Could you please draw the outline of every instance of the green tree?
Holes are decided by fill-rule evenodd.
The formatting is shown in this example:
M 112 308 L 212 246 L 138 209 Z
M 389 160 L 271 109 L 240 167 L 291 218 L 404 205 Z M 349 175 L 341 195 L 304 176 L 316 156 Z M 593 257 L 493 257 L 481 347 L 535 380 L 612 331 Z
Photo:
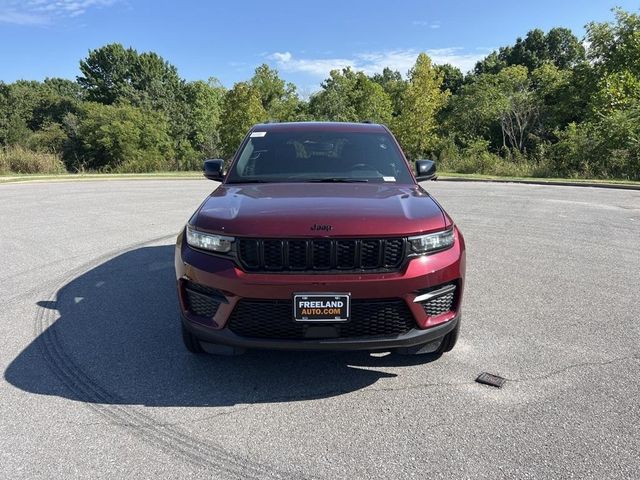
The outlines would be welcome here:
M 72 158 L 77 164 L 68 165 L 71 171 L 80 168 L 114 171 L 130 171 L 139 172 L 164 170 L 175 167 L 172 161 L 174 154 L 168 122 L 164 116 L 157 112 L 146 110 L 125 104 L 107 105 L 88 101 L 82 107 L 76 132 L 79 149 L 77 158 Z
M 468 84 L 463 86 L 459 94 L 452 99 L 449 118 L 447 120 L 447 128 L 454 133 L 462 143 L 469 143 L 477 138 L 490 139 L 494 149 L 502 148 L 513 148 L 524 152 L 529 134 L 537 129 L 540 109 L 538 99 L 533 91 L 526 66 L 512 66 L 502 69 L 498 74 L 484 74 L 476 77 Z
M 524 65 L 530 72 L 546 63 L 551 63 L 561 69 L 571 68 L 585 61 L 585 50 L 582 44 L 569 28 L 552 28 L 546 35 L 541 29 L 535 29 L 528 32 L 525 38 L 517 38 L 515 45 L 503 47 L 493 52 L 477 63 L 474 70 L 476 75 L 487 73 L 495 74 L 507 66 Z
M 120 44 L 115 43 L 91 50 L 86 58 L 80 61 L 80 69 L 83 75 L 77 78 L 78 84 L 85 89 L 88 100 L 108 104 L 125 101 L 137 106 L 169 112 L 175 108 L 175 102 L 179 99 L 183 82 L 178 75 L 176 68 L 154 52 L 139 53 L 133 48 L 126 49 Z
M 303 107 L 297 94 L 295 85 L 287 82 L 280 78 L 277 70 L 270 68 L 267 64 L 263 64 L 255 69 L 254 75 L 248 83 L 259 92 L 262 105 L 271 120 L 280 121 L 292 121 L 297 119 L 303 114 Z
M 449 64 L 434 65 L 435 70 L 443 77 L 443 81 L 440 89 L 444 91 L 448 90 L 452 94 L 458 93 L 464 82 L 464 76 L 461 70 L 458 68 Z
M 614 8 L 615 22 L 606 22 L 600 23 L 592 22 L 587 25 L 586 39 L 589 44 L 589 50 L 588 55 L 590 59 L 602 75 L 608 73 L 628 71 L 636 77 L 640 77 L 640 15 Z
M 220 127 L 223 102 L 225 90 L 217 79 L 211 78 L 208 83 L 201 81 L 190 82 L 185 85 L 186 102 L 189 107 L 188 120 L 189 127 L 188 138 L 196 151 L 209 158 L 220 156 Z
M 11 84 L 0 84 L 0 144 L 11 145 L 19 144 L 23 146 L 34 143 L 32 137 L 34 133 L 44 129 L 51 130 L 51 125 L 59 124 L 68 112 L 76 111 L 80 102 L 79 91 L 70 85 L 76 85 L 68 80 L 58 79 L 47 79 L 43 82 L 20 80 Z M 60 141 L 56 141 L 47 146 L 43 145 L 42 150 L 53 151 Z M 40 137 L 45 140 L 46 135 Z
M 387 123 L 391 120 L 393 109 L 391 100 L 382 86 L 368 77 L 362 72 L 355 72 L 350 67 L 340 70 L 331 70 L 329 78 L 322 83 L 322 90 L 311 97 L 309 108 L 311 115 L 318 119 L 334 121 L 364 121 L 368 120 L 380 123 Z
M 231 157 L 239 146 L 250 127 L 267 119 L 267 113 L 262 104 L 260 94 L 256 89 L 246 82 L 240 82 L 235 84 L 233 88 L 226 92 L 223 102 L 222 115 L 223 120 L 220 130 L 221 146 L 221 151 L 225 159 Z
M 88 100 L 106 104 L 112 104 L 121 99 L 131 100 L 135 95 L 135 88 L 133 84 L 133 72 L 137 57 L 137 53 L 133 48 L 125 49 L 120 43 L 114 43 L 89 51 L 87 58 L 80 61 L 80 68 L 82 75 L 77 77 L 78 84 L 85 89 Z
M 596 116 L 608 115 L 615 110 L 630 109 L 636 106 L 640 100 L 640 15 L 615 9 L 615 22 L 591 23 L 587 26 L 587 33 L 586 38 L 590 45 L 589 56 L 598 77 L 597 84 L 597 92 L 592 96 L 591 109 Z
M 402 98 L 407 85 L 407 81 L 403 79 L 401 74 L 399 71 L 395 71 L 387 67 L 385 67 L 381 73 L 377 73 L 372 76 L 371 79 L 382 87 L 391 100 L 393 108 L 392 116 L 395 117 L 399 115 L 402 109 Z
M 450 92 L 441 90 L 443 76 L 434 67 L 429 56 L 424 53 L 420 53 L 413 68 L 409 73 L 409 83 L 403 97 L 403 110 L 392 125 L 393 130 L 405 152 L 411 158 L 417 158 L 432 152 L 437 140 L 437 128 L 436 115 L 446 103 Z
M 176 154 L 182 160 L 192 160 L 195 153 L 194 148 L 189 139 L 189 106 L 187 102 L 185 83 L 179 76 L 176 68 L 154 52 L 139 53 L 133 48 L 126 49 L 120 44 L 114 43 L 90 51 L 87 57 L 79 62 L 82 75 L 76 79 L 85 91 L 88 100 L 110 105 L 116 103 L 128 103 L 146 110 L 155 110 L 165 115 L 168 120 Z

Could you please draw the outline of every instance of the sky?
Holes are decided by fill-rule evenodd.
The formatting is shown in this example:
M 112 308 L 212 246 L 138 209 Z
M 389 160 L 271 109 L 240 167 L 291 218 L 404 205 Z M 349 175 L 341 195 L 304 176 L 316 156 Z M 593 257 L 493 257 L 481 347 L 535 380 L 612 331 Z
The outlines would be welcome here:
M 581 39 L 584 34 L 584 25 L 590 21 L 611 21 L 611 7 L 618 6 L 637 13 L 640 6 L 638 0 L 537 0 L 533 1 L 471 0 L 324 0 L 320 2 L 261 0 L 187 1 L 147 0 L 0 0 L 0 81 L 11 82 L 19 79 L 42 80 L 47 77 L 75 78 L 79 73 L 79 61 L 92 49 L 115 41 L 142 51 L 154 51 L 178 68 L 179 74 L 187 80 L 217 78 L 226 86 L 250 78 L 256 66 L 264 62 L 278 69 L 282 77 L 296 84 L 303 94 L 315 91 L 331 69 L 349 65 L 370 74 L 389 66 L 406 74 L 420 51 L 426 51 L 436 63 L 452 63 L 467 72 L 475 62 L 498 47 L 510 44 L 533 28 L 569 27 Z

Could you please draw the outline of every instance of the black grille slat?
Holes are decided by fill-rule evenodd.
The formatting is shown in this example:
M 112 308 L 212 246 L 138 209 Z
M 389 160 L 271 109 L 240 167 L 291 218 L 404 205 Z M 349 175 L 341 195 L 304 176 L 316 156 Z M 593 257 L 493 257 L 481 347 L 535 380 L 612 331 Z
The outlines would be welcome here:
M 404 243 L 402 239 L 388 239 L 383 241 L 385 242 L 384 251 L 383 262 L 385 267 L 397 267 L 401 262 L 404 251 Z
M 255 338 L 288 339 L 304 339 L 306 329 L 315 325 L 294 321 L 292 301 L 286 300 L 255 300 L 243 299 L 236 305 L 229 319 L 228 328 L 236 334 L 244 337 Z M 414 319 L 405 302 L 401 300 L 367 301 L 354 300 L 351 303 L 351 316 L 348 322 L 331 324 L 336 333 L 327 338 L 356 338 L 401 335 L 416 327 Z
M 185 282 L 184 288 L 185 298 L 187 305 L 187 309 L 193 314 L 198 316 L 210 318 L 214 316 L 217 311 L 220 304 L 223 300 L 220 292 L 212 288 L 202 285 L 190 282 Z
M 434 316 L 451 311 L 453 306 L 454 292 L 451 292 L 441 296 L 422 303 L 424 309 L 426 314 L 430 316 Z
M 296 239 L 283 240 L 277 239 L 237 239 L 237 254 L 241 266 L 248 271 L 267 272 L 290 271 L 331 271 L 335 270 L 344 272 L 353 271 L 387 271 L 399 269 L 405 260 L 405 240 L 401 238 L 390 239 L 312 239 L 308 240 Z
M 312 241 L 312 264 L 314 269 L 321 270 L 327 270 L 331 268 L 331 242 L 327 240 L 321 240 L 317 241 Z
M 434 287 L 419 291 L 417 295 L 432 293 L 436 294 L 438 295 L 421 302 L 419 302 L 428 316 L 436 316 L 453 310 L 455 306 L 457 288 L 456 284 L 449 284 L 449 285 Z M 436 293 L 443 288 L 444 292 Z
M 356 266 L 356 241 L 352 240 L 338 240 L 336 249 L 337 253 L 337 265 L 336 265 L 338 269 L 354 269 Z
M 379 268 L 381 265 L 380 259 L 381 249 L 381 242 L 378 240 L 363 240 L 361 243 L 361 264 L 362 268 L 370 269 L 375 268 Z
M 307 242 L 303 240 L 288 240 L 289 268 L 293 270 L 303 270 L 307 268 Z
M 263 255 L 265 268 L 271 270 L 281 270 L 284 266 L 283 246 L 284 242 L 280 240 L 266 240 L 261 242 L 263 247 Z
M 260 260 L 259 249 L 260 249 L 258 240 L 247 239 L 239 242 L 239 248 L 238 252 L 240 257 L 246 266 L 251 269 L 258 268 L 260 264 Z

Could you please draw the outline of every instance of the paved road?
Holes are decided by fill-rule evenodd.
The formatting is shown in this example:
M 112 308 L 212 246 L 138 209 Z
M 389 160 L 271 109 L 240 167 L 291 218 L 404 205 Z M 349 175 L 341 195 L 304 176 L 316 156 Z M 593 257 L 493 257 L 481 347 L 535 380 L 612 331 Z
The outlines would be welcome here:
M 468 274 L 462 338 L 456 350 L 438 359 L 334 353 L 308 354 L 255 352 L 236 358 L 193 357 L 182 348 L 176 314 L 171 245 L 174 235 L 213 185 L 203 180 L 127 181 L 0 185 L 0 367 L 4 373 L 0 386 L 0 478 L 126 478 L 191 476 L 201 478 L 638 478 L 640 462 L 640 192 L 584 188 L 485 184 L 437 183 L 426 184 L 459 223 L 468 243 Z M 480 371 L 496 373 L 510 379 L 501 391 L 473 382 Z

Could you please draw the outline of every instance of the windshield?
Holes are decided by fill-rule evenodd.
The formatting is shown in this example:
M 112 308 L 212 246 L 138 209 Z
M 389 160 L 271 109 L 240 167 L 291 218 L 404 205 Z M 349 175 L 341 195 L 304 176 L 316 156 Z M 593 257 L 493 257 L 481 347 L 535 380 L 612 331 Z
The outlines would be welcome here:
M 253 131 L 228 176 L 226 183 L 270 182 L 351 182 L 414 183 L 406 164 L 391 136 L 385 132 L 370 133 L 313 131 Z

